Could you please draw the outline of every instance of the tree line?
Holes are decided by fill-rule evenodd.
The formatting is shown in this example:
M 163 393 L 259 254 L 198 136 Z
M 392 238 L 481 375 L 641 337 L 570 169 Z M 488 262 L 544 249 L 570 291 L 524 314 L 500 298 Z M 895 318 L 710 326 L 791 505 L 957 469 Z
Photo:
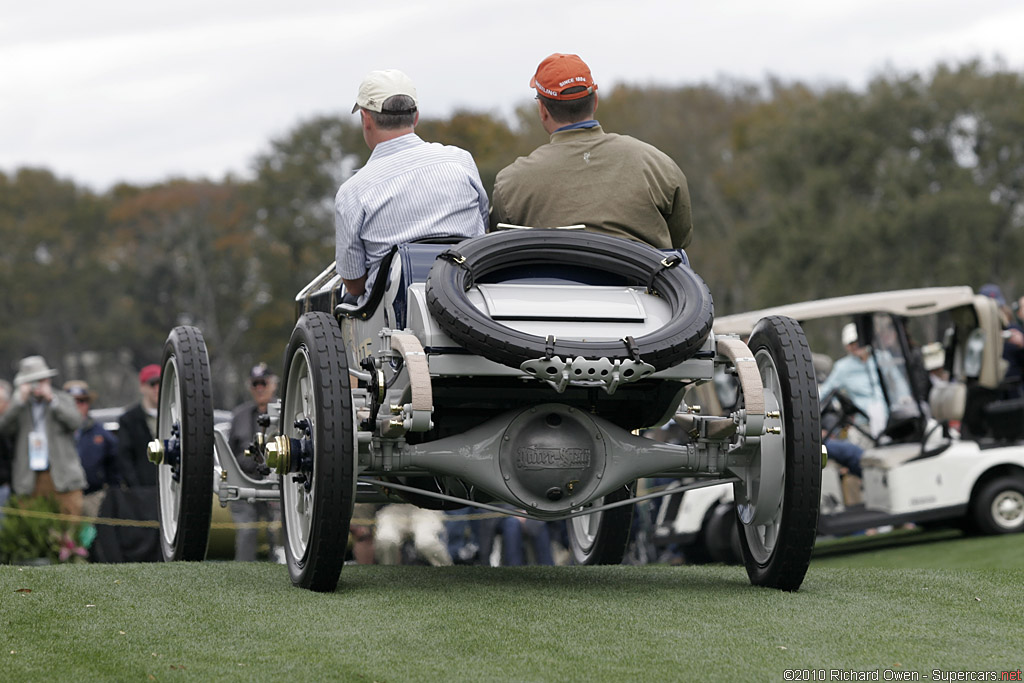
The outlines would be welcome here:
M 1024 247 L 1024 80 L 1004 65 L 975 61 L 938 65 L 927 73 L 887 73 L 876 76 L 863 90 L 770 80 L 760 83 L 729 81 L 681 87 L 619 85 L 602 91 L 597 117 L 607 131 L 632 135 L 667 152 L 687 174 L 692 200 L 695 232 L 688 256 L 711 290 L 719 315 L 806 299 L 906 287 L 999 283 L 1008 296 L 1022 293 L 1016 260 Z M 347 113 L 304 120 L 253 158 L 251 178 L 227 177 L 218 181 L 173 178 L 147 187 L 123 184 L 97 194 L 47 169 L 21 168 L 0 176 L 0 377 L 12 378 L 19 358 L 38 352 L 62 372 L 58 379 L 85 378 L 101 392 L 101 405 L 119 405 L 135 399 L 135 370 L 157 361 L 169 329 L 177 324 L 195 324 L 203 330 L 210 351 L 217 407 L 230 407 L 244 398 L 248 367 L 264 360 L 281 373 L 283 349 L 294 322 L 294 294 L 334 259 L 333 200 L 337 187 L 369 157 L 356 119 Z M 521 105 L 512 121 L 488 112 L 459 111 L 444 119 L 421 119 L 416 132 L 426 140 L 458 145 L 472 152 L 488 189 L 501 168 L 546 141 L 532 103 Z

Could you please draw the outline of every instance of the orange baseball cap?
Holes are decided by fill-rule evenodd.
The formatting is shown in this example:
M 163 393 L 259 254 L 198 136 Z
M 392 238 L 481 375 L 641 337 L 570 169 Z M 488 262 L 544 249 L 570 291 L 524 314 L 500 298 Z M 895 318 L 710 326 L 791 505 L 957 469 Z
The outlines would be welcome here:
M 578 55 L 555 53 L 543 60 L 538 67 L 535 75 L 531 78 L 530 87 L 535 88 L 540 95 L 556 100 L 573 100 L 585 97 L 596 91 L 598 87 L 593 81 L 590 69 Z M 563 91 L 582 85 L 586 89 L 566 95 Z

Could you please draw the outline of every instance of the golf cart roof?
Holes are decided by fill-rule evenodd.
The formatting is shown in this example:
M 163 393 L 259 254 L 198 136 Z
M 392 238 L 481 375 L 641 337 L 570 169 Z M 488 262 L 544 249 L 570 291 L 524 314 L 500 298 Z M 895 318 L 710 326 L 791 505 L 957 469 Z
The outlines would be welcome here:
M 902 316 L 921 316 L 972 304 L 975 296 L 971 287 L 966 286 L 910 289 L 845 296 L 784 305 L 716 318 L 714 322 L 714 332 L 722 334 L 747 334 L 752 330 L 757 321 L 768 315 L 784 315 L 802 322 L 814 319 L 879 312 L 887 312 Z

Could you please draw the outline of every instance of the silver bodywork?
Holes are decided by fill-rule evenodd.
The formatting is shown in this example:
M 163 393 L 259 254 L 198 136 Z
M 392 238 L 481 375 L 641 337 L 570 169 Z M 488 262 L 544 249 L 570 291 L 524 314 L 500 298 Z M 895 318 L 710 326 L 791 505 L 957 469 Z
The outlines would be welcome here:
M 612 491 L 638 478 L 658 475 L 696 477 L 696 487 L 735 481 L 748 493 L 744 501 L 746 522 L 761 523 L 780 506 L 784 448 L 775 398 L 766 405 L 758 372 L 740 372 L 747 407 L 725 416 L 699 414 L 699 407 L 681 403 L 685 388 L 711 380 L 718 365 L 732 370 L 755 361 L 738 336 L 710 334 L 698 355 L 660 371 L 630 360 L 540 358 L 515 369 L 466 352 L 446 335 L 429 312 L 423 282 L 402 286 L 401 261 L 394 259 L 385 296 L 369 318 L 343 317 L 340 323 L 351 375 L 360 380 L 361 388 L 352 389 L 353 424 L 357 425 L 353 449 L 358 477 L 357 501 L 395 500 L 402 491 L 509 513 L 501 504 L 511 505 L 519 515 L 541 519 L 564 519 L 605 509 L 600 501 Z M 664 301 L 640 288 L 567 285 L 487 284 L 475 287 L 469 296 L 474 305 L 506 326 L 538 335 L 585 340 L 610 339 L 642 335 L 665 324 L 669 311 Z M 658 383 L 671 397 L 647 427 L 658 426 L 674 416 L 688 425 L 691 441 L 681 445 L 660 443 L 637 435 L 617 424 L 562 401 L 566 391 L 586 389 L 608 398 L 639 379 Z M 466 381 L 482 387 L 499 380 L 539 392 L 537 403 L 497 409 L 480 423 L 428 441 L 419 436 L 438 427 L 437 390 Z M 259 482 L 244 476 L 236 467 L 222 467 L 214 484 L 223 504 L 237 497 L 251 499 L 277 497 L 280 483 L 276 473 Z M 339 282 L 333 264 L 296 296 L 299 306 L 335 291 Z M 274 408 L 266 439 L 280 432 Z M 231 457 L 221 439 L 217 441 L 222 464 Z M 420 487 L 417 482 L 434 478 L 441 487 Z M 394 327 L 404 311 L 406 324 L 401 330 Z M 447 388 L 447 398 L 459 390 Z

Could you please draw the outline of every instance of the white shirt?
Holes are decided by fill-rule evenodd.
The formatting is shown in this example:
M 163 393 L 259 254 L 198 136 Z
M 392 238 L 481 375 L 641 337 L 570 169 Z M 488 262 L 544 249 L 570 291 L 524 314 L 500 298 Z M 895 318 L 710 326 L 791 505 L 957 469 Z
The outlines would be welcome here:
M 367 274 L 367 292 L 375 279 L 378 264 L 394 245 L 429 237 L 453 236 L 468 237 L 484 234 L 489 208 L 487 196 L 474 161 L 469 152 L 457 147 L 425 142 L 413 133 L 377 144 L 366 165 L 340 187 L 335 199 L 336 267 L 341 277 L 352 280 Z

